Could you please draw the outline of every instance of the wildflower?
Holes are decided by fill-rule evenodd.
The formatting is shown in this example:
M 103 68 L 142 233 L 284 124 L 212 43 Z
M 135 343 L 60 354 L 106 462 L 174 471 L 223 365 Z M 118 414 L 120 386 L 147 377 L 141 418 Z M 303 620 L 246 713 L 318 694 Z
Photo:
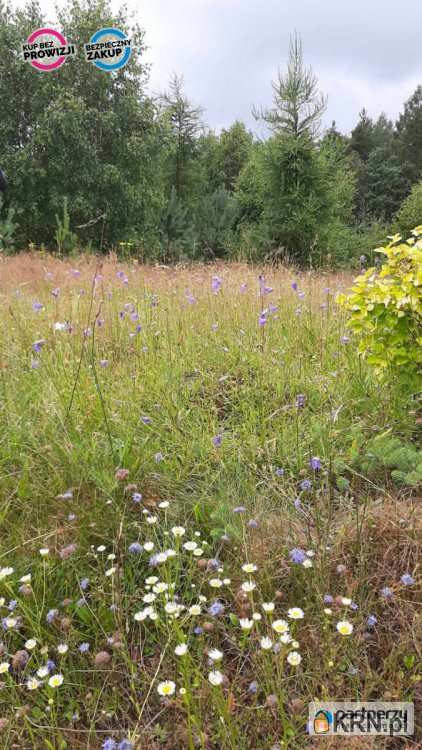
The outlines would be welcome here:
M 39 353 L 40 353 L 42 348 L 46 342 L 45 339 L 41 339 L 36 341 L 35 341 L 32 346 L 34 352 Z
M 129 475 L 129 470 L 124 468 L 120 468 L 116 470 L 115 475 L 115 479 L 118 481 L 124 481 Z
M 223 652 L 215 648 L 208 651 L 208 655 L 209 659 L 214 662 L 219 661 L 223 658 Z
M 383 587 L 385 588 L 381 589 L 380 593 L 383 598 L 391 598 L 393 595 L 393 591 L 388 587 Z
M 326 594 L 323 599 L 324 603 L 330 604 L 333 603 L 333 596 L 328 594 Z
M 213 293 L 216 294 L 218 293 L 222 286 L 222 282 L 221 278 L 217 276 L 213 276 L 211 285 Z
M 222 587 L 223 583 L 221 579 L 215 578 L 214 579 L 210 579 L 209 583 L 210 587 L 214 588 L 218 588 Z
M 350 635 L 353 631 L 353 626 L 350 622 L 346 621 L 339 621 L 336 626 L 337 631 L 342 635 Z
M 209 607 L 208 610 L 208 614 L 214 617 L 216 617 L 220 615 L 224 612 L 224 605 L 216 599 Z
M 183 548 L 187 550 L 188 551 L 195 551 L 198 546 L 198 544 L 194 541 L 188 541 L 183 544 Z
M 288 615 L 290 619 L 303 619 L 304 615 L 303 609 L 296 607 L 288 609 Z
M 267 602 L 269 603 L 264 602 L 262 605 L 263 610 L 268 613 L 269 613 L 273 612 L 275 608 L 275 604 L 272 602 Z
M 183 656 L 187 653 L 188 649 L 187 644 L 183 643 L 179 644 L 178 644 L 175 649 L 174 652 L 177 656 Z
M 252 620 L 248 618 L 240 618 L 239 621 L 240 626 L 242 630 L 249 631 L 253 626 L 253 620 Z
M 49 548 L 42 548 L 39 550 L 39 554 L 43 557 L 47 556 L 49 553 Z
M 31 651 L 29 650 L 33 650 L 36 647 L 37 643 L 38 642 L 34 639 L 30 639 L 25 642 L 25 649 Z
M 377 619 L 376 616 L 372 615 L 369 615 L 367 619 L 367 626 L 370 628 L 374 627 L 377 623 Z
M 128 551 L 132 554 L 137 554 L 141 553 L 143 548 L 141 544 L 137 542 L 134 542 L 129 545 Z
M 19 579 L 21 583 L 30 583 L 31 581 L 31 574 L 28 574 L 23 576 Z
M 241 587 L 242 589 L 245 593 L 249 593 L 253 591 L 256 587 L 256 584 L 251 581 L 246 582 L 242 583 Z
M 0 674 L 4 674 L 8 672 L 10 669 L 10 664 L 7 662 L 0 662 Z
M 28 690 L 32 691 L 38 689 L 38 688 L 42 683 L 34 677 L 30 678 L 29 678 L 26 684 Z
M 143 497 L 143 495 L 142 494 L 138 492 L 134 492 L 132 495 L 132 498 L 133 502 L 138 503 L 140 503 Z
M 298 394 L 296 397 L 296 406 L 299 410 L 300 409 L 304 408 L 305 402 L 305 396 L 302 394 Z
M 310 465 L 313 470 L 315 471 L 319 471 L 321 468 L 321 461 L 319 457 L 312 457 L 310 461 Z
M 158 505 L 159 508 L 162 509 L 167 509 L 169 507 L 170 503 L 167 501 L 161 501 Z
M 80 581 L 80 586 L 83 591 L 87 590 L 87 589 L 89 586 L 89 579 L 87 578 L 85 578 Z
M 154 548 L 154 543 L 152 542 L 145 542 L 143 546 L 145 550 L 145 551 L 149 552 L 153 550 Z
M 14 570 L 14 568 L 10 567 L 5 567 L 0 569 L 0 580 L 2 580 L 9 576 L 9 575 L 13 574 Z
M 222 673 L 217 670 L 213 671 L 211 671 L 208 676 L 209 682 L 214 686 L 218 686 L 222 684 L 224 678 Z
M 185 528 L 181 526 L 174 526 L 171 530 L 174 536 L 176 537 L 180 537 L 184 535 L 185 533 Z
M 57 647 L 57 652 L 61 655 L 63 655 L 67 653 L 69 648 L 67 644 L 59 644 Z
M 88 653 L 90 649 L 90 644 L 85 642 L 80 644 L 79 649 L 80 653 Z
M 147 523 L 151 525 L 152 525 L 156 524 L 158 520 L 157 516 L 153 515 L 148 515 L 146 518 Z
M 50 677 L 48 681 L 48 685 L 53 688 L 60 687 L 63 683 L 64 680 L 63 675 L 59 674 L 55 674 Z
M 301 482 L 300 486 L 303 492 L 304 491 L 309 491 L 312 487 L 312 483 L 310 480 L 306 479 L 305 479 Z
M 259 522 L 254 519 L 250 519 L 247 524 L 249 528 L 258 528 L 259 526 Z
M 153 590 L 155 594 L 163 593 L 168 590 L 169 587 L 167 583 L 163 582 L 159 582 L 153 586 Z
M 48 666 L 45 665 L 45 666 L 40 667 L 37 671 L 37 676 L 41 678 L 42 679 L 48 676 L 49 672 Z
M 278 468 L 275 470 L 275 474 L 280 477 L 284 475 L 284 469 L 282 468 Z
M 299 564 L 303 564 L 303 563 L 306 559 L 306 551 L 300 548 L 294 548 L 289 552 L 291 562 Z
M 115 567 L 111 567 L 105 571 L 105 575 L 106 577 L 110 577 L 113 576 L 116 571 L 116 569 Z
M 408 573 L 402 575 L 400 581 L 405 585 L 412 585 L 415 583 L 415 579 Z
M 248 688 L 248 692 L 249 692 L 253 694 L 257 693 L 258 685 L 257 681 L 253 681 L 249 684 Z
M 260 613 L 256 612 L 255 611 L 252 615 L 252 619 L 255 621 L 261 621 L 262 619 L 262 615 Z
M 348 606 L 351 605 L 352 601 L 350 598 L 345 597 L 341 597 L 341 602 L 344 606 Z
M 272 626 L 273 630 L 279 634 L 281 634 L 287 632 L 289 628 L 288 622 L 282 619 L 277 619 L 279 620 L 275 620 L 272 624 Z
M 220 447 L 222 443 L 222 436 L 223 435 L 219 434 L 215 436 L 214 436 L 212 440 L 213 445 L 216 447 Z
M 342 337 L 341 335 L 340 341 L 342 344 L 347 345 L 349 342 L 350 344 L 350 337 L 343 335 Z
M 117 746 L 117 745 L 116 741 L 112 738 L 111 737 L 106 739 L 102 746 L 102 750 L 116 750 Z
M 176 684 L 171 680 L 167 680 L 159 683 L 157 687 L 157 692 L 163 697 L 169 697 L 173 695 L 175 691 Z
M 308 557 L 302 564 L 304 568 L 308 569 L 313 567 L 313 562 Z
M 161 452 L 157 452 L 154 456 L 154 459 L 156 463 L 160 463 L 161 462 L 164 460 L 164 457 L 162 453 Z
M 246 573 L 250 574 L 257 571 L 258 569 L 256 565 L 252 563 L 247 563 L 243 565 L 242 566 L 242 570 Z
M 133 750 L 133 743 L 126 739 L 124 739 L 117 745 L 117 750 Z
M 299 665 L 302 660 L 302 658 L 300 654 L 296 651 L 293 651 L 288 654 L 287 659 L 288 663 L 293 666 L 295 666 Z
M 260 641 L 260 645 L 263 650 L 268 650 L 272 648 L 273 644 L 272 640 L 268 637 L 262 637 Z
M 197 616 L 201 614 L 201 609 L 200 605 L 192 605 L 189 609 L 188 611 L 190 615 L 195 616 Z

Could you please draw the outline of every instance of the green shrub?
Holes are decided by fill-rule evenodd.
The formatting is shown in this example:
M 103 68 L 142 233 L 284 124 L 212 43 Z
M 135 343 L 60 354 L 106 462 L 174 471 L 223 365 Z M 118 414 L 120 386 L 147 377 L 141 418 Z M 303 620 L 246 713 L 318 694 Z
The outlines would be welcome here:
M 398 232 L 405 236 L 409 235 L 413 227 L 417 226 L 420 223 L 422 215 L 422 181 L 414 185 L 410 193 L 404 201 L 396 215 L 393 230 Z
M 386 262 L 378 269 L 372 267 L 356 279 L 350 293 L 338 295 L 337 300 L 350 314 L 349 327 L 356 335 L 358 342 L 358 351 L 372 365 L 379 376 L 393 375 L 420 388 L 422 372 L 422 225 L 412 231 L 413 237 L 404 243 L 398 234 L 391 238 L 389 244 L 376 250 L 386 256 Z

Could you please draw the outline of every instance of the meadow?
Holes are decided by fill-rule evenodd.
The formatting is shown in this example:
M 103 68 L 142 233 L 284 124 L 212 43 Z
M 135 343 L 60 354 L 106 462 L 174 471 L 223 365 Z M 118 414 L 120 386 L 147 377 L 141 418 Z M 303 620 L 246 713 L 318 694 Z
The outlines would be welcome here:
M 60 260 L 36 253 L 0 259 L 0 718 L 1 750 L 178 750 L 300 750 L 304 748 L 421 748 L 420 725 L 412 738 L 323 740 L 307 735 L 308 703 L 312 700 L 409 700 L 421 707 L 420 487 L 403 455 L 420 456 L 420 403 L 395 381 L 381 383 L 357 353 L 344 311 L 334 302 L 337 293 L 350 287 L 352 275 L 231 264 L 166 268 L 121 263 L 117 258 Z M 384 460 L 393 445 L 397 462 Z

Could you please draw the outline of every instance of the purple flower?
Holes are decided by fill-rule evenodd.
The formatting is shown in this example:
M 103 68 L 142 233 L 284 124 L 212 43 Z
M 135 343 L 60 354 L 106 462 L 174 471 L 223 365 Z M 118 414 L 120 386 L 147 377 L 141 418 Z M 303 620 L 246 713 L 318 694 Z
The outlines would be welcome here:
M 297 497 L 294 501 L 294 505 L 295 509 L 299 511 L 299 509 L 300 511 L 302 506 L 301 501 L 299 497 Z
M 248 522 L 248 527 L 251 528 L 258 528 L 259 526 L 259 525 L 258 521 L 254 519 L 250 519 Z
M 156 463 L 159 463 L 163 461 L 164 459 L 164 457 L 162 453 L 161 452 L 157 452 L 154 457 Z
M 39 353 L 46 342 L 45 339 L 42 339 L 35 341 L 32 346 L 33 350 L 37 353 Z
M 291 285 L 291 288 L 295 291 L 297 291 L 298 287 L 298 286 L 297 282 L 293 282 Z
M 90 649 L 90 644 L 85 642 L 80 644 L 79 649 L 80 653 L 85 654 L 83 653 L 88 653 Z
M 346 344 L 350 343 L 350 337 L 344 335 L 340 338 L 340 342 L 345 345 L 348 345 Z
M 202 635 L 204 632 L 203 628 L 200 626 L 196 626 L 193 631 L 195 635 Z
M 413 585 L 415 582 L 414 578 L 408 573 L 407 573 L 403 575 L 402 575 L 400 581 L 405 585 Z
M 300 409 L 304 408 L 305 404 L 305 396 L 302 394 L 298 394 L 296 397 L 296 405 L 298 409 Z
M 210 616 L 217 617 L 223 613 L 224 611 L 224 606 L 220 601 L 216 600 L 209 607 L 207 611 Z
M 220 566 L 221 568 L 221 561 L 216 558 L 211 558 L 213 559 L 209 559 L 208 562 L 207 566 L 209 570 L 217 570 Z
M 248 687 L 248 692 L 254 694 L 256 693 L 258 688 L 258 684 L 255 680 L 251 682 Z
M 264 326 L 267 322 L 266 312 L 262 312 L 259 317 L 259 326 Z
M 15 600 L 11 600 L 8 605 L 8 610 L 13 612 L 17 605 L 17 601 Z
M 117 745 L 116 741 L 112 738 L 107 738 L 104 742 L 102 746 L 102 750 L 116 750 L 117 746 Z
M 57 609 L 50 609 L 46 616 L 46 620 L 48 624 L 50 624 L 54 622 L 54 621 L 57 617 L 59 613 Z
M 147 416 L 141 416 L 141 421 L 146 425 L 152 424 L 151 423 L 151 418 Z
M 390 587 L 385 587 L 380 590 L 380 594 L 382 597 L 387 599 L 392 597 L 393 596 L 393 592 Z
M 138 554 L 142 552 L 143 548 L 141 544 L 137 542 L 134 542 L 129 545 L 128 551 L 133 554 Z
M 39 360 L 32 359 L 31 362 L 31 369 L 38 369 L 40 365 L 40 364 Z
M 350 605 L 350 609 L 354 611 L 358 610 L 358 604 L 356 602 L 352 601 Z
M 213 332 L 217 331 L 218 327 L 218 323 L 213 323 L 211 327 L 211 328 Z
M 215 447 L 217 447 L 221 446 L 222 442 L 222 436 L 223 435 L 219 434 L 214 437 L 213 436 L 212 442 Z
M 50 674 L 52 672 L 56 669 L 56 665 L 54 661 L 50 659 L 48 660 L 47 661 L 46 666 Z
M 319 457 L 312 457 L 310 461 L 310 465 L 313 470 L 316 471 L 317 471 L 321 469 L 321 462 Z
M 367 619 L 367 626 L 370 628 L 374 627 L 377 623 L 377 619 L 375 615 L 369 615 Z
M 109 363 L 109 360 L 107 359 L 104 359 L 100 360 L 100 366 L 103 368 L 107 367 Z
M 52 296 L 57 299 L 59 297 L 60 293 L 60 288 L 56 288 L 51 291 Z
M 237 506 L 233 508 L 233 512 L 236 513 L 242 513 L 246 511 L 246 508 L 243 506 Z
M 89 586 L 89 579 L 87 578 L 85 578 L 80 581 L 80 586 L 83 591 L 87 590 L 87 589 Z
M 126 739 L 123 739 L 118 745 L 118 746 L 117 750 L 133 750 L 133 743 Z
M 332 604 L 334 600 L 332 595 L 328 594 L 326 594 L 325 596 L 324 594 L 323 602 L 327 604 Z
M 132 494 L 132 498 L 133 502 L 138 503 L 140 503 L 142 500 L 143 496 L 141 493 L 137 492 L 136 492 Z
M 312 483 L 310 480 L 306 479 L 301 482 L 300 487 L 303 491 L 309 491 L 312 487 Z
M 196 304 L 196 300 L 194 296 L 187 290 L 185 291 L 185 296 L 189 304 L 192 305 Z
M 284 469 L 280 467 L 275 470 L 275 474 L 279 477 L 283 476 L 284 474 Z
M 305 561 L 306 557 L 306 553 L 303 549 L 299 548 L 293 548 L 289 553 L 291 562 L 299 564 L 301 564 Z
M 97 319 L 96 323 L 97 327 L 101 328 L 102 327 L 103 327 L 105 321 L 103 320 L 105 319 Z
M 242 294 L 247 290 L 247 286 L 248 286 L 246 282 L 243 282 L 240 287 L 240 291 Z
M 43 308 L 43 307 L 42 303 L 35 301 L 32 304 L 32 308 L 34 312 L 38 312 L 42 310 Z
M 221 278 L 217 276 L 213 276 L 211 285 L 213 293 L 216 294 L 218 293 L 222 286 L 222 282 Z

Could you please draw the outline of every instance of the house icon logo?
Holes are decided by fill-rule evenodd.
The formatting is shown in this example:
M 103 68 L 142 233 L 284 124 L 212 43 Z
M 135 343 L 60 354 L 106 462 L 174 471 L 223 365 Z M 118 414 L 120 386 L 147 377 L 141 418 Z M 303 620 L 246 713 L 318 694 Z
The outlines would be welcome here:
M 329 732 L 333 719 L 332 714 L 328 711 L 324 710 L 320 710 L 314 715 L 313 725 L 313 729 L 315 734 L 325 734 Z

